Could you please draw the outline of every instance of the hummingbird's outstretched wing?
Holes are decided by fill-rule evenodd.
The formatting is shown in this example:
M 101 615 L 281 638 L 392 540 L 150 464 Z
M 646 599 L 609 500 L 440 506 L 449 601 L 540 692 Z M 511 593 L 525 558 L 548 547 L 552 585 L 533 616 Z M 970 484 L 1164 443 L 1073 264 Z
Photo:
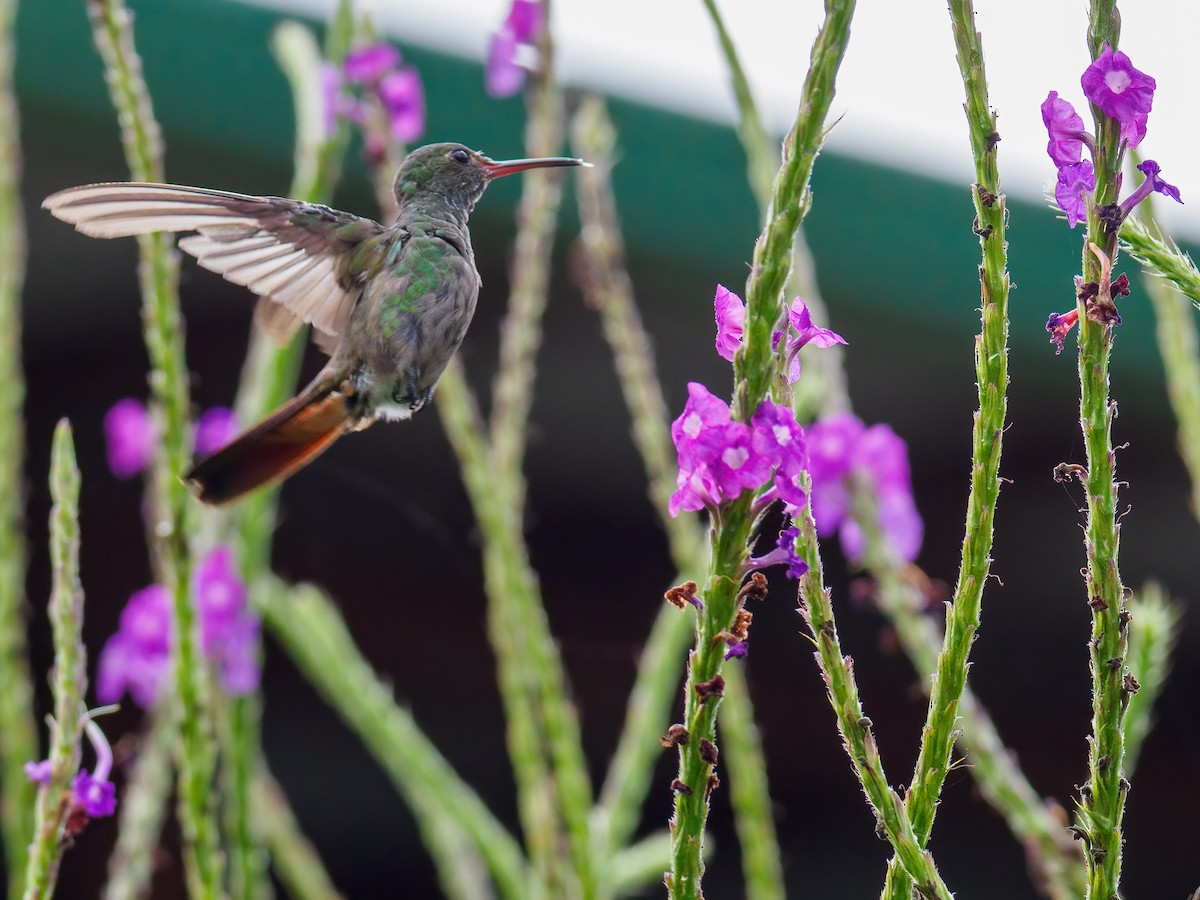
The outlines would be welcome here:
M 49 196 L 42 205 L 54 215 L 91 237 L 114 238 L 161 231 L 198 233 L 180 240 L 179 247 L 197 258 L 200 265 L 272 301 L 272 305 L 261 303 L 256 319 L 273 336 L 284 341 L 304 322 L 313 323 L 317 344 L 330 353 L 363 289 L 354 264 L 354 248 L 385 230 L 379 223 L 320 205 L 273 197 L 260 197 L 194 187 L 144 183 L 107 183 L 70 188 Z

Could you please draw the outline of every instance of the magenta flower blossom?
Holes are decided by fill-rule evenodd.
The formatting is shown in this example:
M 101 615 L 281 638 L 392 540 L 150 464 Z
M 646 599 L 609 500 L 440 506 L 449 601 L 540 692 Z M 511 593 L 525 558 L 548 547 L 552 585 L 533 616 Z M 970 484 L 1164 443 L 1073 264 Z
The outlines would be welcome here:
M 1141 184 L 1124 200 L 1119 204 L 1122 220 L 1139 203 L 1154 192 L 1160 193 L 1182 204 L 1180 193 L 1177 187 L 1166 182 L 1160 178 L 1161 167 L 1155 160 L 1147 159 L 1136 166 L 1145 176 Z
M 674 517 L 682 510 L 700 510 L 707 504 L 735 498 L 743 489 L 760 487 L 770 478 L 771 460 L 762 455 L 755 441 L 755 429 L 748 425 L 731 421 L 728 405 L 714 396 L 701 384 L 689 383 L 689 398 L 681 415 L 672 424 L 672 436 L 677 449 L 679 468 L 676 491 L 670 499 L 670 512 Z
M 91 818 L 110 816 L 114 813 L 116 808 L 115 785 L 108 781 L 89 774 L 85 769 L 77 774 L 72 784 L 72 792 L 75 804 Z
M 194 438 L 194 450 L 197 454 L 208 456 L 225 446 L 236 437 L 238 428 L 236 413 L 227 407 L 212 407 L 204 412 L 197 421 Z
M 213 665 L 226 692 L 233 696 L 245 695 L 256 689 L 259 681 L 259 665 L 257 651 L 260 622 L 247 608 L 246 588 L 233 569 L 232 554 L 227 547 L 217 546 L 196 566 L 192 588 L 200 619 L 203 652 Z M 171 602 L 166 587 L 152 585 L 131 596 L 121 616 L 119 629 L 105 644 L 98 663 L 96 693 L 101 702 L 116 702 L 126 691 L 138 705 L 147 708 L 153 704 L 168 672 L 172 632 Z
M 919 552 L 923 535 L 923 525 L 913 499 L 906 444 L 889 426 L 881 423 L 867 428 L 852 414 L 840 413 L 813 424 L 808 430 L 813 513 L 819 536 L 825 537 L 837 532 L 847 556 L 854 559 L 860 558 L 866 546 L 861 525 L 854 520 L 850 507 L 849 479 L 853 476 L 868 479 L 874 487 L 878 506 L 878 525 L 893 551 L 903 560 L 911 562 Z
M 116 702 L 127 691 L 138 705 L 147 708 L 152 705 L 168 667 L 171 623 L 170 598 L 165 587 L 155 584 L 133 593 L 121 614 L 118 631 L 107 641 L 101 652 L 97 667 L 96 696 L 102 703 Z
M 800 536 L 800 528 L 793 523 L 781 531 L 775 548 L 763 556 L 751 558 L 747 566 L 747 570 L 751 571 L 774 565 L 785 565 L 787 577 L 797 580 L 808 571 L 809 566 L 796 552 L 795 545 Z
M 126 479 L 141 472 L 150 462 L 156 441 L 153 425 L 145 406 L 135 398 L 124 398 L 112 406 L 105 415 L 104 426 L 106 437 L 108 465 L 113 474 L 120 478 Z
M 1056 355 L 1061 354 L 1065 338 L 1070 329 L 1077 324 L 1079 315 L 1077 307 L 1063 314 L 1051 314 L 1045 328 L 1051 333 L 1051 341 L 1056 347 Z
M 775 468 L 775 489 L 789 515 L 795 515 L 807 502 L 807 494 L 802 483 L 802 477 L 809 465 L 807 446 L 803 429 L 796 420 L 794 412 L 790 407 L 777 405 L 768 399 L 760 405 L 752 419 L 755 436 L 755 444 L 761 456 Z
M 697 510 L 735 498 L 744 490 L 763 487 L 774 478 L 773 489 L 789 513 L 797 512 L 808 500 L 801 479 L 809 463 L 804 433 L 791 409 L 766 400 L 757 409 L 750 425 L 731 421 L 729 407 L 700 384 L 690 383 L 689 398 L 682 414 L 672 425 L 672 437 L 677 449 L 679 469 L 676 492 L 672 495 L 669 508 L 673 517 L 683 510 Z
M 1101 55 L 1085 71 L 1081 79 L 1082 88 L 1087 99 L 1099 107 L 1105 115 L 1120 122 L 1120 138 L 1131 149 L 1137 147 L 1146 134 L 1146 123 L 1151 110 L 1156 83 L 1154 78 L 1134 68 L 1127 55 L 1106 45 Z
M 1095 188 L 1095 176 L 1092 163 L 1086 160 L 1076 164 L 1059 167 L 1055 193 L 1055 198 L 1060 208 L 1065 212 L 1069 224 L 1072 229 L 1078 223 L 1086 220 L 1089 208 Z
M 505 21 L 493 35 L 489 45 L 485 74 L 485 87 L 489 95 L 496 98 L 512 97 L 523 87 L 529 65 L 529 60 L 536 59 L 536 42 L 544 23 L 545 11 L 540 0 L 514 0 Z
M 1086 138 L 1083 119 L 1069 102 L 1061 99 L 1055 91 L 1051 91 L 1041 107 L 1042 116 L 1049 133 L 1048 154 L 1058 168 L 1081 163 L 1083 142 Z
M 810 312 L 804 300 L 798 295 L 793 301 L 789 309 L 788 318 L 790 330 L 786 346 L 788 361 L 788 381 L 793 384 L 799 378 L 801 367 L 797 354 L 801 348 L 810 343 L 819 348 L 827 348 L 836 344 L 847 344 L 846 340 L 832 330 L 817 327 L 813 324 Z M 773 339 L 773 348 L 778 346 L 781 335 L 777 332 Z
M 796 297 L 789 308 L 788 315 L 789 327 L 784 331 L 776 331 L 772 337 L 772 350 L 776 349 L 787 334 L 786 348 L 788 359 L 788 383 L 794 383 L 799 377 L 801 369 L 797 354 L 802 347 L 809 343 L 824 349 L 836 343 L 846 344 L 845 339 L 831 330 L 817 327 L 813 324 L 810 311 L 802 298 Z M 723 286 L 718 284 L 714 301 L 714 310 L 717 327 L 716 348 L 719 355 L 730 362 L 743 340 L 745 306 L 741 298 Z
M 380 42 L 352 50 L 346 55 L 343 66 L 346 77 L 350 82 L 358 84 L 372 84 L 378 82 L 384 75 L 398 67 L 401 62 L 401 56 L 398 50 L 386 43 Z
M 388 73 L 378 83 L 378 95 L 388 115 L 390 128 L 394 138 L 401 143 L 409 143 L 420 137 L 425 127 L 425 108 L 422 81 L 416 68 L 408 67 Z
M 111 747 L 102 731 L 88 713 L 84 720 L 84 729 L 93 747 L 96 757 L 96 763 L 92 774 L 82 768 L 73 778 L 71 788 L 71 813 L 68 819 L 68 832 L 78 833 L 90 818 L 111 816 L 116 810 L 115 786 L 108 779 L 111 772 L 113 759 Z M 53 777 L 53 762 L 49 759 L 38 762 L 27 762 L 24 767 L 27 779 L 44 787 L 51 784 Z
M 716 348 L 718 355 L 731 362 L 743 339 L 745 313 L 745 307 L 741 299 L 722 285 L 718 284 L 714 300 L 714 309 L 717 328 Z
M 53 775 L 53 762 L 49 759 L 39 761 L 29 761 L 24 764 L 24 770 L 27 780 L 35 784 L 43 785 L 47 785 L 51 782 Z
M 543 26 L 545 11 L 541 0 L 514 0 L 505 24 L 508 25 L 517 41 L 524 44 L 533 44 L 537 39 Z
M 425 108 L 422 83 L 418 72 L 413 66 L 403 66 L 400 52 L 386 43 L 377 43 L 356 49 L 347 55 L 341 69 L 329 64 L 324 65 L 321 72 L 324 101 L 325 132 L 328 137 L 333 134 L 339 120 L 346 120 L 361 126 L 367 120 L 359 98 L 345 92 L 346 83 L 358 86 L 359 90 L 372 92 L 383 107 L 388 119 L 389 130 L 398 142 L 409 143 L 420 137 L 425 127 Z M 382 135 L 368 133 L 365 137 L 368 157 L 381 155 Z
M 106 414 L 104 423 L 108 464 L 113 474 L 120 478 L 128 478 L 141 472 L 149 465 L 159 436 L 144 404 L 135 398 L 126 398 L 117 402 Z M 229 442 L 236 434 L 236 416 L 232 410 L 222 407 L 213 407 L 203 413 L 196 424 L 193 448 L 197 454 L 209 455 Z

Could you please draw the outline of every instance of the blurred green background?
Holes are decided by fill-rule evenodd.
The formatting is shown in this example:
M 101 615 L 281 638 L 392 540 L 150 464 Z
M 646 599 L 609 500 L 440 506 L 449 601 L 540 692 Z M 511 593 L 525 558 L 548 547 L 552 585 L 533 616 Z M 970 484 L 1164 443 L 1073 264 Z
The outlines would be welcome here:
M 117 398 L 146 395 L 133 241 L 87 240 L 38 209 L 43 196 L 68 185 L 126 178 L 117 129 L 81 2 L 24 2 L 18 16 L 18 68 L 30 265 L 25 294 L 32 628 L 41 702 L 48 659 L 45 477 L 52 424 L 63 415 L 74 421 L 83 476 L 83 564 L 89 646 L 97 653 L 128 595 L 149 581 L 137 482 L 119 482 L 105 468 L 101 417 Z M 274 565 L 288 579 L 318 581 L 337 599 L 363 649 L 449 758 L 503 819 L 515 826 L 513 792 L 484 621 L 480 566 L 471 515 L 436 415 L 347 439 L 284 486 Z M 1057 358 L 1043 328 L 1049 313 L 1070 308 L 1081 239 L 1041 205 L 1010 202 L 1011 387 L 992 580 L 971 678 L 1039 790 L 1067 805 L 1086 772 L 1088 611 L 1082 581 L 1082 488 L 1052 481 L 1057 462 L 1081 462 L 1073 336 Z M 813 173 L 814 209 L 806 224 L 832 326 L 848 339 L 847 368 L 856 411 L 868 422 L 887 421 L 907 440 L 927 540 L 919 562 L 933 578 L 952 582 L 957 572 L 975 396 L 972 340 L 978 327 L 978 249 L 968 188 L 825 153 Z M 529 544 L 583 718 L 590 761 L 598 777 L 615 742 L 637 653 L 673 571 L 650 507 L 607 348 L 570 278 L 569 251 L 579 224 L 570 200 L 564 210 L 534 409 L 530 459 Z M 730 368 L 712 352 L 712 293 L 718 281 L 740 292 L 759 225 L 732 129 L 614 100 L 621 159 L 614 173 L 632 275 L 672 409 L 681 408 L 688 380 L 726 391 Z M 166 141 L 169 180 L 258 194 L 284 194 L 291 178 L 292 105 L 267 46 L 277 14 L 224 0 L 134 2 L 138 45 Z M 807 640 L 799 634 L 793 586 L 779 579 L 756 618 L 748 670 L 761 721 L 792 897 L 876 897 L 888 855 L 846 762 Z M 266 754 L 340 887 L 350 897 L 436 896 L 432 872 L 409 815 L 383 775 L 273 645 L 267 644 L 265 727 Z M 1197 581 L 1190 560 L 1198 539 L 1153 339 L 1152 314 L 1136 289 L 1123 305 L 1112 374 L 1123 506 L 1122 576 L 1130 587 L 1158 577 L 1180 601 L 1194 603 Z M 1199 633 L 1189 619 L 1128 806 L 1125 881 L 1130 897 L 1183 897 L 1200 879 L 1187 848 L 1200 845 L 1197 697 Z M 831 541 L 825 555 L 844 634 L 891 778 L 904 782 L 911 769 L 925 707 L 916 678 L 875 611 L 851 599 L 854 576 Z M 931 848 L 949 884 L 967 898 L 1033 897 L 1021 850 L 960 768 L 948 780 Z M 459 140 L 497 157 L 521 156 L 522 103 L 486 98 L 479 64 L 422 50 L 393 35 L 425 79 L 429 140 Z M 186 261 L 182 285 L 196 407 L 231 403 L 251 322 L 252 297 Z M 477 388 L 490 387 L 519 183 L 494 186 L 472 219 L 484 289 L 463 356 Z M 60 897 L 97 897 L 114 824 L 97 821 L 65 860 Z M 712 898 L 739 897 L 739 871 L 726 791 L 716 793 L 707 888 Z M 335 205 L 374 216 L 369 185 L 354 150 Z M 662 826 L 671 811 L 666 755 L 644 825 Z M 154 896 L 183 895 L 178 857 L 164 854 Z M 123 711 L 119 727 L 135 728 L 137 711 Z

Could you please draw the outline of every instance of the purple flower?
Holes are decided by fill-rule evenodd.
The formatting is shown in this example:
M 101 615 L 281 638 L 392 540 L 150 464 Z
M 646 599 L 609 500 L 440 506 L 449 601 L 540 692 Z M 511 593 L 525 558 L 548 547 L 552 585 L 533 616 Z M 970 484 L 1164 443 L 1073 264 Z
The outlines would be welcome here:
M 27 780 L 33 783 L 41 785 L 47 785 L 51 782 L 53 775 L 53 763 L 49 758 L 38 762 L 30 761 L 24 763 L 24 770 Z
M 752 420 L 756 443 L 760 455 L 775 468 L 775 489 L 789 514 L 796 514 L 807 502 L 807 495 L 802 482 L 802 477 L 808 468 L 809 463 L 807 446 L 803 429 L 796 420 L 794 411 L 789 407 L 775 404 L 768 399 L 761 403 Z
M 1120 123 L 1120 136 L 1130 149 L 1136 148 L 1146 134 L 1146 123 L 1151 109 L 1156 83 L 1152 77 L 1134 68 L 1127 55 L 1106 45 L 1101 55 L 1084 72 L 1081 81 L 1085 97 L 1100 108 L 1105 115 Z
M 788 313 L 789 335 L 786 346 L 788 362 L 788 381 L 793 384 L 799 377 L 801 368 L 797 354 L 800 349 L 810 343 L 819 348 L 827 348 L 837 343 L 846 344 L 845 339 L 831 330 L 817 327 L 813 324 L 810 312 L 804 300 L 798 296 L 793 300 Z M 777 347 L 784 333 L 778 331 L 773 337 L 773 349 Z
M 72 784 L 73 802 L 91 818 L 109 816 L 113 814 L 116 808 L 115 785 L 108 781 L 89 774 L 85 769 L 77 774 Z
M 129 478 L 145 469 L 151 460 L 156 439 L 153 424 L 144 405 L 134 398 L 125 398 L 113 405 L 105 415 L 104 424 L 107 446 L 107 457 L 110 470 L 119 478 Z
M 208 553 L 196 568 L 194 580 L 194 590 L 201 617 L 202 634 L 206 652 L 210 652 L 213 645 L 242 613 L 246 602 L 246 587 L 234 570 L 232 552 L 228 546 L 218 545 Z
M 1146 176 L 1136 190 L 1120 203 L 1121 219 L 1128 215 L 1133 208 L 1152 193 L 1157 192 L 1169 197 L 1182 204 L 1180 193 L 1177 187 L 1166 182 L 1160 178 L 1161 167 L 1155 160 L 1147 159 L 1136 167 Z
M 714 309 L 717 328 L 716 349 L 719 355 L 728 361 L 732 361 L 743 340 L 745 308 L 741 299 L 722 285 L 717 285 L 714 303 Z
M 544 8 L 540 0 L 514 0 L 505 24 L 508 25 L 517 41 L 523 44 L 534 44 L 541 31 L 544 19 Z
M 171 613 L 169 596 L 165 587 L 155 584 L 133 593 L 121 614 L 119 628 L 102 649 L 98 663 L 96 691 L 97 698 L 104 703 L 115 703 L 127 691 L 138 705 L 147 708 L 152 705 L 167 667 L 170 650 Z
M 388 115 L 390 129 L 394 138 L 401 143 L 409 143 L 420 137 L 425 128 L 425 108 L 422 83 L 418 71 L 411 66 L 387 73 L 378 83 L 378 96 Z
M 796 544 L 800 536 L 800 527 L 793 523 L 780 532 L 776 547 L 761 557 L 752 557 L 749 561 L 747 569 L 752 571 L 774 565 L 785 565 L 787 577 L 797 580 L 803 576 L 809 569 L 808 565 L 796 551 Z
M 226 692 L 233 696 L 245 695 L 257 688 L 259 676 L 258 645 L 259 619 L 247 610 L 246 587 L 234 571 L 231 551 L 223 546 L 216 546 L 195 568 L 192 589 L 199 613 L 203 652 L 213 665 Z M 168 669 L 172 634 L 170 599 L 165 586 L 152 585 L 131 596 L 121 616 L 119 630 L 105 643 L 98 665 L 96 693 L 101 702 L 115 702 L 127 691 L 137 704 L 145 708 L 153 705 Z
M 194 438 L 194 449 L 196 453 L 205 456 L 210 455 L 223 447 L 237 435 L 237 417 L 234 411 L 226 407 L 212 407 L 204 412 L 197 421 Z
M 881 494 L 896 490 L 910 491 L 911 481 L 906 444 L 888 424 L 879 423 L 868 428 L 862 433 L 853 450 L 852 467 L 867 474 Z
M 380 42 L 355 49 L 347 54 L 343 66 L 346 76 L 351 83 L 367 84 L 376 82 L 400 64 L 401 56 L 398 50 L 388 44 Z
M 1048 154 L 1058 168 L 1079 163 L 1082 158 L 1082 148 L 1085 137 L 1083 120 L 1068 101 L 1062 100 L 1055 91 L 1051 91 L 1041 107 L 1042 116 L 1049 133 Z
M 907 451 L 904 441 L 885 423 L 865 428 L 860 420 L 848 413 L 840 413 L 813 424 L 808 430 L 813 513 L 819 536 L 826 537 L 838 531 L 847 557 L 859 559 L 866 547 L 861 525 L 854 520 L 850 506 L 849 478 L 853 475 L 867 479 L 874 487 L 877 505 L 877 524 L 893 551 L 904 561 L 913 561 L 919 552 L 923 535 L 923 524 L 913 501 Z
M 770 478 L 771 460 L 761 454 L 761 446 L 756 446 L 755 430 L 748 425 L 731 421 L 727 404 L 715 397 L 702 384 L 690 383 L 688 400 L 682 414 L 672 423 L 671 434 L 677 450 L 679 469 L 677 488 L 670 501 L 670 512 L 674 517 L 682 510 L 699 510 L 709 503 L 717 503 L 737 496 L 746 488 L 757 488 Z
M 1092 163 L 1086 160 L 1076 164 L 1059 167 L 1055 193 L 1055 197 L 1059 206 L 1066 214 L 1069 225 L 1072 229 L 1077 223 L 1085 221 L 1095 188 L 1095 176 Z
M 339 118 L 361 124 L 366 120 L 360 100 L 344 94 L 342 73 L 349 83 L 374 92 L 387 115 L 389 130 L 397 141 L 407 143 L 419 138 L 425 127 L 425 109 L 422 83 L 416 68 L 401 65 L 402 58 L 399 51 L 385 43 L 376 43 L 356 50 L 347 55 L 341 71 L 327 64 L 322 71 L 322 84 L 325 100 L 325 116 L 326 134 L 331 136 Z M 365 136 L 365 154 L 370 158 L 381 158 L 384 135 L 368 132 Z
M 791 326 L 797 333 L 795 337 L 789 340 L 788 347 L 797 349 L 811 343 L 820 348 L 827 348 L 835 344 L 846 344 L 845 339 L 831 330 L 817 327 L 813 324 L 810 311 L 802 298 L 796 296 L 789 310 L 789 322 Z
M 527 71 L 517 63 L 519 45 L 514 34 L 508 27 L 503 26 L 493 35 L 489 46 L 488 57 L 485 72 L 485 88 L 488 94 L 495 98 L 503 98 L 512 96 L 519 92 L 524 84 Z
M 786 347 L 788 357 L 789 383 L 794 383 L 800 375 L 800 364 L 797 357 L 798 350 L 809 343 L 824 348 L 837 343 L 847 343 L 842 337 L 831 330 L 817 327 L 812 323 L 811 314 L 802 298 L 796 296 L 788 312 L 789 328 L 773 333 L 771 349 L 776 350 L 784 336 L 788 336 Z M 741 298 L 723 286 L 718 284 L 714 301 L 714 310 L 717 327 L 716 350 L 721 357 L 731 361 L 744 339 L 745 306 Z
M 544 8 L 539 0 L 514 0 L 506 20 L 493 35 L 489 46 L 485 74 L 485 86 L 489 95 L 496 98 L 502 98 L 514 95 L 523 87 L 528 67 L 527 61 L 536 58 L 536 42 L 544 21 Z
M 231 549 L 218 544 L 197 567 L 194 590 L 200 613 L 204 653 L 216 666 L 222 685 L 230 696 L 242 696 L 256 689 L 259 681 L 258 642 L 260 620 L 246 611 L 247 589 L 235 571 Z
M 1077 308 L 1062 314 L 1051 314 L 1045 328 L 1051 333 L 1051 341 L 1056 347 L 1056 356 L 1062 352 L 1065 338 L 1070 329 L 1077 324 L 1079 315 Z
M 745 641 L 738 641 L 729 645 L 726 653 L 723 659 L 728 660 L 732 658 L 745 658 L 748 654 L 748 643 Z
M 83 717 L 84 730 L 92 745 L 96 756 L 96 763 L 92 774 L 83 768 L 75 775 L 71 785 L 71 813 L 68 818 L 67 831 L 72 834 L 78 833 L 90 818 L 111 816 L 116 810 L 115 786 L 107 780 L 111 772 L 113 759 L 111 747 L 102 731 L 88 713 Z M 49 759 L 38 762 L 27 762 L 24 767 L 28 779 L 44 787 L 51 784 L 53 777 L 53 762 Z
M 864 430 L 864 424 L 849 412 L 835 414 L 812 424 L 807 430 L 812 509 L 818 535 L 824 537 L 834 534 L 849 514 L 850 497 L 846 479 L 851 469 L 853 450 Z

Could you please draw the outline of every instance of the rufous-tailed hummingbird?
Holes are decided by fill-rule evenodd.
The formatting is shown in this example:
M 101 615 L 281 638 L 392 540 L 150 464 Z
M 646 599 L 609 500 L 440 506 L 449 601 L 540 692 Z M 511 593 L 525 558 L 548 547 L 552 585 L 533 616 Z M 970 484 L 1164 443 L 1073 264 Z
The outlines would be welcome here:
M 185 476 L 203 502 L 225 504 L 262 485 L 285 478 L 315 458 L 343 433 L 365 429 L 379 419 L 406 420 L 429 401 L 439 378 L 463 339 L 475 310 L 480 283 L 468 229 L 468 217 L 492 179 L 534 168 L 586 165 L 581 159 L 555 157 L 494 161 L 457 143 L 438 143 L 415 149 L 404 159 L 393 186 L 400 213 L 391 226 L 324 206 L 276 197 L 259 197 L 194 187 L 141 183 L 106 183 L 69 188 L 47 197 L 42 206 L 89 237 L 110 238 L 155 232 L 197 232 L 178 243 L 203 266 L 262 296 L 255 318 L 268 333 L 284 342 L 305 322 L 312 324 L 314 341 L 332 359 L 297 396 L 196 466 Z

